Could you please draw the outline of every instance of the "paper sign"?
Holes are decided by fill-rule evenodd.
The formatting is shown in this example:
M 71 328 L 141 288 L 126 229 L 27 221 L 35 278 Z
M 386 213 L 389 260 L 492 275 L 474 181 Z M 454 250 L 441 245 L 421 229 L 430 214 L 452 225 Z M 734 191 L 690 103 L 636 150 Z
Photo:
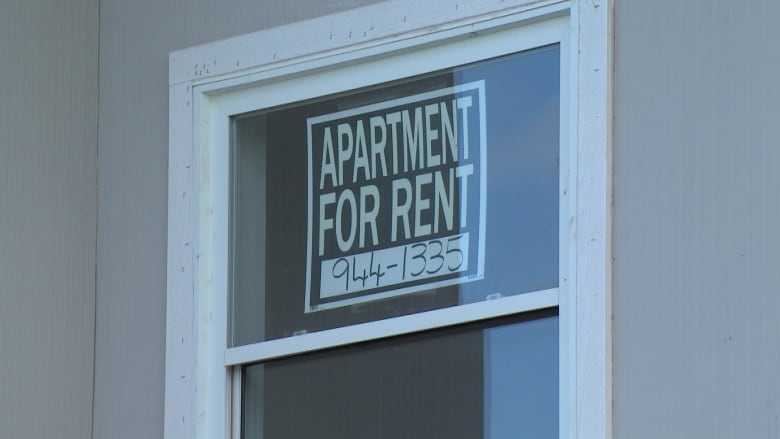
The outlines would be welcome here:
M 307 119 L 308 154 L 308 229 L 306 313 L 453 285 L 483 278 L 486 196 L 486 124 L 484 80 L 469 83 L 318 116 Z

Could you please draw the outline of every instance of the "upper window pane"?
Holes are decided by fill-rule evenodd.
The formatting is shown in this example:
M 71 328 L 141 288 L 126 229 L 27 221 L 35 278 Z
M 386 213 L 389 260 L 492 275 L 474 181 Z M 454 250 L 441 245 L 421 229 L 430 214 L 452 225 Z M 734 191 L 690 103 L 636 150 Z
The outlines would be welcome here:
M 373 87 L 235 117 L 232 146 L 233 172 L 231 345 L 240 345 L 357 323 L 557 287 L 559 239 L 559 47 L 554 45 Z

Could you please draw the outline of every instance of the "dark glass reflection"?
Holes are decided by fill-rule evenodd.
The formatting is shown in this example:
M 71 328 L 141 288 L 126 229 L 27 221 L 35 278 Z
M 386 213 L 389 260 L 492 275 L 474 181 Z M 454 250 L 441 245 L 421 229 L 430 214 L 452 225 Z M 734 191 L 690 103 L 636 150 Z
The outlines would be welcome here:
M 558 283 L 559 123 L 559 49 L 557 45 L 503 57 L 374 88 L 297 104 L 236 118 L 233 133 L 233 182 L 231 322 L 230 346 L 241 345 L 358 323 L 557 287 Z M 487 147 L 484 279 L 453 286 L 440 287 L 390 298 L 306 313 L 307 209 L 307 118 L 484 79 Z
M 547 312 L 384 340 L 244 367 L 243 438 L 330 439 L 397 439 L 401 438 L 494 439 L 529 437 L 543 439 L 558 438 L 558 319 Z

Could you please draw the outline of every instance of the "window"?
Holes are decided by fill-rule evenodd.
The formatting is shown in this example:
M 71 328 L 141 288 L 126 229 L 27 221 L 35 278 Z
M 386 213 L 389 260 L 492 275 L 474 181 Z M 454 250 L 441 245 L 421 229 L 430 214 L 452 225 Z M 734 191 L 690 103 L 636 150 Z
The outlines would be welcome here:
M 583 176 L 602 175 L 582 158 L 582 117 L 580 58 L 572 43 L 583 44 L 574 24 L 580 10 L 568 2 L 551 2 L 545 7 L 481 5 L 468 16 L 431 15 L 396 33 L 361 44 L 325 43 L 279 59 L 241 63 L 248 44 L 264 45 L 270 32 L 282 41 L 283 28 L 172 56 L 172 70 L 206 51 L 230 60 L 231 67 L 220 71 L 216 60 L 172 76 L 171 203 L 166 434 L 205 437 L 475 437 L 498 438 L 521 432 L 537 437 L 576 437 L 582 430 L 580 396 L 603 391 L 600 402 L 607 405 L 606 376 L 582 384 L 577 346 L 579 284 L 606 274 L 606 258 L 593 275 L 577 276 L 582 257 L 606 257 L 606 244 L 583 246 L 582 238 L 604 232 L 604 219 L 583 220 L 576 209 L 583 194 L 600 199 L 607 189 L 580 185 Z M 348 23 L 351 13 L 388 21 L 399 4 L 379 5 L 335 16 Z M 605 298 L 604 280 L 586 285 Z M 447 24 L 432 33 L 430 26 L 436 19 Z M 595 411 L 607 431 L 606 413 Z M 323 19 L 321 25 L 331 30 L 335 23 Z M 606 331 L 606 320 L 593 330 Z
M 532 432 L 534 437 L 558 437 L 558 334 L 556 309 L 521 305 L 502 298 L 532 294 L 556 303 L 559 283 L 559 211 L 566 198 L 560 191 L 560 125 L 560 45 L 556 44 L 500 56 L 386 83 L 234 116 L 231 176 L 233 184 L 230 345 L 242 346 L 283 339 L 355 325 L 369 344 L 306 355 L 303 348 L 285 360 L 269 361 L 267 354 L 248 357 L 242 372 L 242 438 L 290 438 L 503 437 L 492 430 Z M 462 305 L 447 324 L 484 320 L 479 326 L 456 327 L 457 334 L 434 335 L 436 310 Z M 377 335 L 363 330 L 365 322 L 382 322 L 385 336 L 427 329 L 423 334 L 376 342 Z M 538 321 L 524 314 L 501 326 L 489 316 L 534 311 Z M 464 305 L 496 301 L 492 315 Z M 522 415 L 501 412 L 518 404 L 526 407 Z M 416 326 L 392 317 L 415 314 Z M 342 344 L 337 340 L 313 348 Z

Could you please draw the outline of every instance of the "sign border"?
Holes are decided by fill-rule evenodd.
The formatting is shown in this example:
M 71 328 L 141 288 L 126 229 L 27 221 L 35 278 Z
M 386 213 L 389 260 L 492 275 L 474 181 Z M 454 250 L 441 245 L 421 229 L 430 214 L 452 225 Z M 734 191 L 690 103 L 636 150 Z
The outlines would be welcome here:
M 485 93 L 485 81 L 482 79 L 413 95 L 389 100 L 318 116 L 307 118 L 307 245 L 306 278 L 304 310 L 305 314 L 400 296 L 426 290 L 479 280 L 484 277 L 486 202 L 487 192 L 486 188 L 487 182 L 486 173 L 487 149 Z M 447 279 L 377 292 L 312 306 L 311 301 L 312 246 L 313 208 L 313 172 L 312 125 L 355 115 L 453 94 L 477 89 L 479 102 L 480 146 L 480 202 L 479 213 L 480 221 L 478 231 L 479 242 L 478 247 L 476 274 L 455 277 Z

